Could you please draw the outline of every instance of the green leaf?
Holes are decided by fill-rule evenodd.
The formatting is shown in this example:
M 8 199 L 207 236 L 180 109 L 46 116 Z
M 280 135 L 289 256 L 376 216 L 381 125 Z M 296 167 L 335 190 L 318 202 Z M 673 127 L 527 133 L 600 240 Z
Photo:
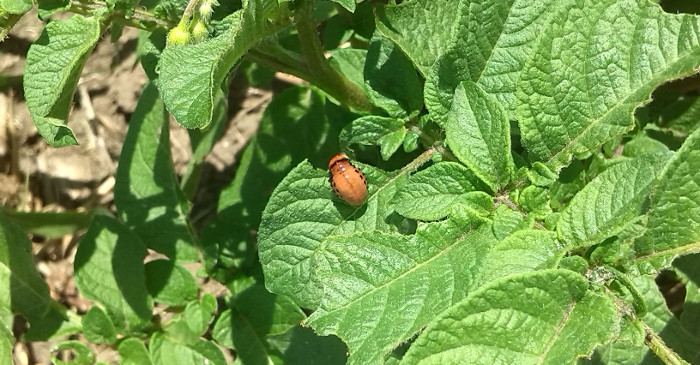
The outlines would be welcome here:
M 643 236 L 634 243 L 638 261 L 650 261 L 663 267 L 668 266 L 673 258 L 680 254 L 686 253 L 697 252 L 700 247 L 700 230 L 688 228 L 700 222 L 700 130 L 696 130 L 686 141 L 665 167 L 651 195 L 651 206 L 648 216 L 647 230 Z
M 160 72 L 158 82 L 158 87 L 168 110 L 180 124 L 188 128 L 203 128 L 211 123 L 214 111 L 216 90 L 221 87 L 222 83 L 230 70 L 240 59 L 247 50 L 275 29 L 286 25 L 287 21 L 281 21 L 275 25 L 268 20 L 269 13 L 277 7 L 277 0 L 251 0 L 246 2 L 243 9 L 232 14 L 225 19 L 226 29 L 217 36 L 196 44 L 183 46 L 167 46 L 163 52 L 158 65 Z
M 427 168 L 412 175 L 407 182 L 395 195 L 393 201 L 396 205 L 395 209 L 400 214 L 406 217 L 419 220 L 429 221 L 441 219 L 449 215 L 453 206 L 460 203 L 464 203 L 465 194 L 483 189 L 483 185 L 471 171 L 458 163 L 450 162 L 441 162 Z
M 22 14 L 26 12 L 32 8 L 33 4 L 32 0 L 0 0 L 0 12 L 11 14 Z
M 112 345 L 116 343 L 117 339 L 117 333 L 114 324 L 106 313 L 99 306 L 92 306 L 82 318 L 83 330 L 83 334 L 88 341 L 99 344 L 104 343 Z
M 13 364 L 13 355 L 12 351 L 13 349 L 14 337 L 12 332 L 7 327 L 4 323 L 0 323 L 0 364 Z
M 402 364 L 452 364 L 463 363 L 486 364 L 500 363 L 509 364 L 570 364 L 580 357 L 589 355 L 597 344 L 607 343 L 615 334 L 618 324 L 617 312 L 611 298 L 587 290 L 588 284 L 582 276 L 566 270 L 545 270 L 536 272 L 511 276 L 492 282 L 473 293 L 465 300 L 445 312 L 428 326 L 405 355 Z
M 212 332 L 213 338 L 221 345 L 235 349 L 241 361 L 246 364 L 267 364 L 272 355 L 270 345 L 267 341 L 268 336 L 280 334 L 286 332 L 300 323 L 306 317 L 299 307 L 286 297 L 269 293 L 262 284 L 256 284 L 241 292 L 232 302 L 229 310 L 224 311 L 218 318 Z
M 471 81 L 460 83 L 455 92 L 453 104 L 445 127 L 446 131 L 446 138 L 448 145 L 458 159 L 466 165 L 496 193 L 509 182 L 514 169 L 514 164 L 510 149 L 510 125 L 503 108 L 494 97 L 486 93 Z
M 565 252 L 559 245 L 553 232 L 541 230 L 532 230 L 526 229 L 515 232 L 496 244 L 489 250 L 484 266 L 481 283 L 487 283 L 493 280 L 510 275 L 532 271 L 555 268 L 559 260 Z
M 302 162 L 285 177 L 275 190 L 263 214 L 258 237 L 260 260 L 263 266 L 266 286 L 271 292 L 288 296 L 301 306 L 316 309 L 322 296 L 323 284 L 316 274 L 329 264 L 324 258 L 326 242 L 335 235 L 366 231 L 397 231 L 396 220 L 391 218 L 395 208 L 390 202 L 397 190 L 406 180 L 405 172 L 391 174 L 360 164 L 369 184 L 368 198 L 365 204 L 359 207 L 351 207 L 335 198 L 331 190 L 327 171 L 314 169 L 308 162 Z
M 474 284 L 488 247 L 495 242 L 487 224 L 476 230 L 472 223 L 451 219 L 443 222 L 419 225 L 418 230 L 414 236 L 406 236 L 394 233 L 368 232 L 334 236 L 325 242 L 324 261 L 328 262 L 327 266 L 320 269 L 317 275 L 324 284 L 324 297 L 319 308 L 306 321 L 321 335 L 336 334 L 348 344 L 350 356 L 348 364 L 381 364 L 384 356 L 398 344 L 410 338 L 442 311 L 465 298 L 469 290 Z M 376 329 L 368 331 L 367 326 Z
M 447 48 L 455 30 L 459 12 L 460 2 L 449 0 L 415 0 L 396 5 L 386 5 L 378 4 L 375 9 L 375 18 L 377 30 L 396 44 L 423 75 L 427 74 L 430 68 Z
M 634 128 L 633 110 L 648 100 L 653 89 L 666 81 L 690 75 L 700 66 L 700 18 L 683 14 L 665 14 L 659 6 L 648 1 L 624 0 L 584 1 L 570 0 L 562 3 L 560 9 L 544 29 L 520 77 L 517 112 L 523 143 L 534 160 L 540 160 L 555 171 L 566 165 L 574 155 L 594 150 L 607 141 Z
M 134 338 L 128 338 L 120 342 L 117 350 L 120 357 L 120 365 L 153 365 L 149 353 L 144 344 L 140 339 Z
M 36 270 L 32 256 L 32 246 L 26 233 L 22 232 L 19 228 L 0 214 L 0 283 L 5 294 L 0 297 L 0 316 L 11 318 L 13 313 L 21 313 L 28 321 L 34 331 L 43 333 L 42 339 L 46 339 L 55 334 L 76 332 L 80 325 L 74 326 L 62 311 L 57 308 L 58 304 L 52 300 L 49 294 L 49 288 Z M 11 323 L 3 323 L 3 325 L 11 326 Z
M 183 344 L 159 332 L 155 332 L 151 338 L 149 346 L 150 355 L 154 365 L 180 365 L 203 364 L 226 365 L 226 361 L 224 356 L 220 349 L 213 343 L 203 339 L 199 339 L 193 343 Z
M 131 228 L 150 248 L 178 261 L 195 261 L 198 257 L 194 245 L 194 237 L 188 222 L 189 204 L 184 198 L 175 175 L 170 149 L 168 119 L 163 104 L 154 85 L 148 84 L 144 89 L 129 124 L 129 128 L 122 149 L 116 174 L 115 193 L 115 204 L 120 215 L 127 226 Z
M 192 274 L 184 267 L 169 260 L 154 260 L 145 264 L 146 285 L 149 293 L 154 299 L 157 302 L 172 306 L 184 306 L 189 302 L 197 298 L 198 286 Z
M 72 131 L 66 125 L 72 99 L 81 72 L 86 60 L 100 36 L 102 19 L 98 16 L 87 18 L 77 14 L 68 19 L 51 21 L 45 28 L 40 36 L 29 48 L 24 74 L 24 93 L 29 111 L 40 134 L 52 147 L 59 147 L 78 143 Z
M 623 154 L 625 156 L 632 157 L 636 157 L 647 153 L 664 152 L 670 151 L 666 145 L 659 141 L 655 139 L 649 137 L 644 133 L 642 132 L 633 137 L 633 138 L 624 145 Z
M 423 106 L 422 97 L 422 84 L 410 61 L 392 41 L 375 33 L 368 48 L 364 65 L 364 79 L 367 86 L 366 93 L 372 103 L 386 111 L 390 115 L 396 117 L 411 117 L 417 115 Z
M 117 329 L 126 329 L 133 330 L 150 323 L 152 308 L 152 301 L 148 294 L 146 287 L 143 260 L 147 253 L 146 247 L 140 238 L 123 225 L 113 218 L 101 215 L 95 215 L 87 231 L 81 239 L 75 256 L 74 267 L 76 285 L 84 297 L 102 304 Z
M 609 168 L 595 178 L 578 193 L 567 207 L 563 210 L 558 222 L 557 229 L 560 238 L 569 249 L 587 246 L 598 243 L 618 233 L 635 220 L 644 214 L 645 204 L 658 175 L 670 157 L 667 153 L 646 154 L 634 159 L 630 159 Z
M 70 340 L 61 342 L 51 348 L 51 360 L 53 364 L 60 365 L 92 365 L 95 361 L 95 356 L 87 345 L 77 340 Z M 64 361 L 54 356 L 55 352 L 69 350 L 74 354 L 74 358 L 69 361 Z
M 398 119 L 378 116 L 366 116 L 357 119 L 343 129 L 339 136 L 340 146 L 341 150 L 346 150 L 352 143 L 367 144 L 376 144 L 380 146 L 382 158 L 387 161 L 398 149 L 402 144 L 406 131 L 403 121 Z
M 449 48 L 439 59 L 426 75 L 425 94 L 425 104 L 431 115 L 440 124 L 445 124 L 455 91 L 460 82 L 470 80 L 476 83 L 487 93 L 494 96 L 505 109 L 508 119 L 515 120 L 516 92 L 519 75 L 524 66 L 537 38 L 559 2 L 550 0 L 534 2 L 527 0 L 485 0 L 462 2 L 456 31 L 449 44 Z

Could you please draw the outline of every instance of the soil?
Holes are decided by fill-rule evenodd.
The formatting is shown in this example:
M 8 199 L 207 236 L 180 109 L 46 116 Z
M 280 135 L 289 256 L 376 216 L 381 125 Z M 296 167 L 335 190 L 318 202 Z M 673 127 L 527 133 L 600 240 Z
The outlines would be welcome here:
M 114 210 L 113 199 L 114 176 L 123 140 L 142 87 L 148 79 L 134 55 L 138 31 L 126 28 L 117 43 L 110 42 L 108 31 L 88 59 L 79 81 L 68 123 L 81 145 L 53 149 L 39 135 L 32 121 L 23 98 L 21 79 L 28 47 L 40 34 L 44 25 L 33 13 L 26 13 L 0 46 L 0 75 L 13 76 L 11 84 L 0 89 L 0 205 L 7 209 L 25 212 L 87 211 L 99 206 Z M 274 90 L 285 86 L 286 75 L 280 75 L 268 89 L 250 87 L 242 76 L 236 76 L 231 80 L 229 98 L 229 123 L 225 134 L 206 158 L 201 180 L 195 197 L 196 217 L 200 222 L 213 218 L 219 193 L 232 179 L 239 154 L 257 127 L 261 115 Z M 38 270 L 49 285 L 52 297 L 78 313 L 84 313 L 91 305 L 77 290 L 73 281 L 73 256 L 82 231 L 59 238 L 48 238 L 30 234 Z M 17 316 L 15 328 L 17 339 L 13 352 L 15 364 L 50 364 L 49 351 L 55 343 L 21 341 L 22 319 Z M 171 150 L 177 174 L 182 174 L 192 154 L 186 130 L 171 119 Z M 117 358 L 114 350 L 107 347 L 92 347 L 98 361 L 115 363 Z M 211 283 L 202 283 L 207 291 L 215 292 L 226 289 Z

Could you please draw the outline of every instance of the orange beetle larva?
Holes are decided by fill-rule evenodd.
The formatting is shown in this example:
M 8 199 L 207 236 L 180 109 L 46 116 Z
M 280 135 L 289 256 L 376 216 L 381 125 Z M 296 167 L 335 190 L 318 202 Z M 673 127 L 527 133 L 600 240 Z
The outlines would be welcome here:
M 367 183 L 364 174 L 350 162 L 348 156 L 342 152 L 333 156 L 329 161 L 330 182 L 333 190 L 339 197 L 351 206 L 358 206 L 363 204 L 367 195 Z

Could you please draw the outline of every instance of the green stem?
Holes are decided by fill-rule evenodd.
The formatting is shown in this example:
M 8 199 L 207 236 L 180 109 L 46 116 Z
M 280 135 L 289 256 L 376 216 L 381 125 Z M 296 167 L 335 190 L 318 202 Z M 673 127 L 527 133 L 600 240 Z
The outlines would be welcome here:
M 640 321 L 644 327 L 645 337 L 644 341 L 646 346 L 661 360 L 666 364 L 671 365 L 689 365 L 689 363 L 682 359 L 679 355 L 666 345 L 664 341 L 648 326 L 642 321 Z
M 305 71 L 305 65 L 294 62 L 292 59 L 281 59 L 278 54 L 272 55 L 252 47 L 248 52 L 245 57 L 249 60 L 260 64 L 271 69 L 296 76 L 313 84 L 317 84 L 319 82 L 316 77 Z
M 294 13 L 295 24 L 300 42 L 301 49 L 307 64 L 307 72 L 315 77 L 317 81 L 315 84 L 340 102 L 356 110 L 363 111 L 371 111 L 373 108 L 363 92 L 359 87 L 350 81 L 332 67 L 324 55 L 324 51 L 320 42 L 313 13 L 313 0 L 297 0 L 298 5 Z

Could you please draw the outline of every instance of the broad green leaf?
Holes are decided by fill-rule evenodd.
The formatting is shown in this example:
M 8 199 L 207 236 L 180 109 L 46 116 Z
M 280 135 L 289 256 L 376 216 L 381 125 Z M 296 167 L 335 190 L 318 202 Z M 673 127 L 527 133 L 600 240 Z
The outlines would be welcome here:
M 565 252 L 559 245 L 553 232 L 542 230 L 518 230 L 493 246 L 488 252 L 480 283 L 487 283 L 493 280 L 510 275 L 531 271 L 555 268 L 559 260 Z
M 0 296 L 0 313 L 4 317 L 12 318 L 12 313 L 20 313 L 28 320 L 32 327 L 43 327 L 41 322 L 50 311 L 53 301 L 49 294 L 49 288 L 36 270 L 31 253 L 31 244 L 26 233 L 22 232 L 19 228 L 0 214 L 0 286 L 4 295 Z M 12 323 L 5 323 L 8 327 Z
M 424 75 L 428 73 L 430 68 L 447 48 L 455 31 L 459 12 L 460 2 L 451 0 L 415 0 L 404 2 L 399 5 L 386 5 L 378 4 L 375 9 L 375 18 L 377 30 L 394 42 L 413 63 L 416 68 Z
M 91 342 L 99 344 L 106 343 L 113 346 L 117 340 L 117 333 L 112 321 L 106 313 L 98 306 L 92 306 L 82 318 L 83 335 Z
M 376 33 L 373 37 L 367 51 L 364 67 L 364 79 L 367 86 L 366 92 L 371 102 L 384 110 L 390 115 L 396 117 L 408 117 L 416 115 L 421 109 L 423 105 L 422 98 L 422 87 L 421 82 L 412 64 L 398 47 L 390 40 Z
M 336 334 L 348 345 L 350 355 L 348 364 L 382 364 L 385 355 L 400 343 L 409 339 L 441 312 L 466 297 L 470 288 L 474 285 L 489 246 L 496 242 L 487 224 L 480 229 L 473 226 L 474 222 L 451 219 L 443 222 L 419 225 L 418 230 L 413 236 L 379 232 L 360 232 L 349 235 L 338 235 L 326 240 L 323 260 L 329 263 L 316 274 L 324 284 L 324 296 L 320 306 L 306 321 L 321 335 Z
M 569 0 L 562 3 L 557 13 L 545 27 L 520 77 L 517 111 L 523 142 L 533 160 L 539 160 L 556 170 L 568 164 L 572 156 L 593 150 L 609 140 L 634 128 L 633 110 L 648 100 L 653 89 L 666 81 L 690 75 L 700 66 L 700 17 L 683 14 L 665 14 L 659 6 L 648 1 L 626 0 L 583 1 Z
M 159 72 L 158 87 L 168 110 L 180 124 L 188 128 L 202 128 L 208 126 L 212 121 L 215 105 L 215 95 L 230 70 L 240 59 L 246 51 L 275 29 L 287 25 L 287 21 L 281 20 L 276 24 L 267 19 L 270 12 L 277 8 L 277 0 L 250 0 L 245 3 L 244 8 L 228 16 L 225 21 L 226 29 L 217 36 L 193 45 L 165 47 L 159 62 Z
M 494 97 L 486 93 L 471 81 L 460 83 L 455 92 L 453 104 L 445 127 L 446 131 L 446 138 L 448 145 L 457 158 L 466 165 L 496 193 L 509 182 L 514 169 L 514 163 L 511 155 L 510 130 L 510 125 L 503 108 Z
M 131 228 L 150 248 L 178 261 L 195 261 L 198 257 L 194 246 L 195 242 L 188 220 L 189 207 L 179 188 L 179 184 L 175 175 L 170 149 L 168 119 L 163 104 L 154 85 L 148 84 L 144 89 L 129 124 L 129 128 L 122 149 L 116 174 L 115 193 L 115 204 L 120 215 L 127 226 Z
M 443 218 L 450 214 L 453 205 L 459 204 L 467 193 L 486 188 L 471 171 L 458 163 L 450 162 L 441 162 L 416 173 L 411 176 L 408 181 L 396 194 L 393 200 L 396 205 L 395 210 L 403 216 L 419 220 L 429 221 Z
M 645 204 L 658 175 L 670 157 L 667 153 L 646 154 L 636 158 L 627 160 L 607 169 L 582 189 L 562 212 L 558 222 L 557 229 L 560 238 L 569 249 L 587 246 L 598 243 L 616 234 L 644 214 Z
M 75 256 L 74 267 L 76 285 L 84 297 L 102 304 L 115 326 L 120 333 L 124 329 L 133 330 L 150 323 L 152 308 L 152 301 L 148 294 L 146 287 L 143 260 L 147 253 L 146 247 L 139 237 L 115 219 L 107 216 L 95 215 L 87 231 L 81 239 Z
M 5 209 L 0 208 L 0 213 L 10 220 L 21 227 L 25 231 L 46 237 L 59 238 L 74 233 L 79 230 L 87 227 L 92 216 L 91 212 L 77 212 L 73 211 L 63 212 L 22 212 Z
M 198 339 L 196 342 L 183 344 L 159 332 L 156 332 L 151 336 L 149 345 L 150 355 L 154 365 L 180 365 L 203 364 L 226 365 L 226 361 L 224 356 L 220 349 L 213 343 L 204 339 Z
M 441 124 L 445 123 L 452 103 L 454 92 L 460 82 L 470 80 L 478 84 L 483 91 L 494 96 L 505 109 L 508 119 L 515 119 L 516 91 L 520 73 L 544 26 L 559 2 L 550 0 L 533 2 L 528 0 L 482 0 L 480 1 L 464 1 L 459 13 L 458 25 L 453 37 L 449 44 L 449 50 L 442 55 L 426 75 L 425 94 L 425 104 L 431 115 Z
M 11 14 L 22 14 L 26 12 L 32 8 L 33 4 L 32 0 L 0 0 L 0 11 L 4 13 Z
M 469 295 L 467 299 L 445 312 L 428 326 L 405 355 L 402 364 L 522 364 L 570 364 L 579 357 L 588 356 L 596 345 L 606 343 L 611 339 L 617 330 L 618 314 L 611 298 L 588 290 L 588 284 L 582 276 L 567 270 L 546 270 L 511 276 L 492 282 Z
M 655 139 L 649 137 L 644 133 L 639 133 L 631 139 L 631 140 L 624 144 L 623 155 L 629 157 L 636 157 L 647 153 L 664 152 L 670 151 L 666 145 L 659 141 Z
M 343 129 L 339 136 L 340 146 L 341 150 L 346 150 L 350 145 L 355 143 L 364 144 L 375 144 L 379 146 L 381 150 L 381 154 L 384 160 L 388 160 L 398 149 L 402 145 L 406 130 L 404 126 L 404 121 L 395 118 L 375 116 L 366 116 L 357 119 Z
M 324 259 L 327 241 L 338 235 L 346 235 L 354 232 L 373 231 L 397 231 L 397 224 L 401 217 L 395 217 L 394 208 L 390 202 L 397 190 L 406 181 L 406 172 L 386 173 L 371 167 L 357 164 L 363 170 L 368 182 L 368 197 L 366 203 L 359 207 L 351 207 L 333 196 L 328 178 L 327 171 L 315 169 L 307 162 L 302 162 L 285 177 L 275 190 L 263 214 L 258 237 L 260 260 L 263 266 L 266 286 L 271 292 L 288 296 L 301 306 L 308 308 L 317 308 L 323 293 L 323 283 L 316 274 L 330 264 Z
M 169 260 L 154 260 L 145 264 L 146 285 L 149 293 L 153 298 L 157 302 L 172 306 L 184 306 L 189 302 L 197 298 L 198 286 L 192 274 L 184 267 Z
M 13 334 L 4 323 L 0 325 L 0 364 L 7 365 L 13 364 L 13 348 L 14 338 Z
M 149 353 L 144 344 L 140 339 L 134 338 L 128 338 L 119 343 L 117 350 L 120 357 L 120 365 L 153 365 Z
M 57 20 L 49 22 L 38 39 L 33 43 L 28 51 L 24 74 L 24 93 L 29 111 L 40 134 L 54 148 L 78 143 L 72 131 L 66 125 L 73 95 L 84 64 L 101 34 L 103 19 L 97 16 L 86 18 L 80 15 L 75 15 L 66 20 Z
M 651 195 L 651 206 L 648 216 L 647 230 L 643 236 L 635 242 L 635 249 L 637 253 L 637 260 L 651 262 L 653 266 L 662 267 L 668 266 L 673 258 L 681 254 L 700 251 L 700 229 L 697 229 L 700 218 L 700 130 L 696 130 L 686 141 L 665 167 Z
M 659 335 L 670 348 L 691 364 L 700 362 L 700 339 L 696 337 L 682 327 L 680 322 L 668 308 L 664 298 L 657 286 L 652 275 L 643 275 L 632 278 L 634 284 L 642 294 L 647 305 L 649 311 L 640 319 L 645 323 Z M 644 364 L 650 363 L 661 364 L 650 351 L 646 353 Z
M 298 326 L 294 326 L 293 328 L 284 333 L 267 337 L 273 351 L 283 355 L 278 356 L 283 359 L 285 365 L 345 365 L 347 360 L 347 348 L 341 340 L 334 336 L 320 336 L 314 332 L 311 328 Z
M 229 310 L 224 311 L 218 318 L 212 332 L 213 338 L 221 345 L 235 349 L 240 360 L 245 364 L 268 364 L 270 356 L 277 356 L 270 353 L 272 349 L 267 341 L 268 336 L 284 333 L 297 325 L 306 317 L 299 307 L 286 297 L 269 293 L 262 284 L 256 284 L 241 292 L 232 302 Z

